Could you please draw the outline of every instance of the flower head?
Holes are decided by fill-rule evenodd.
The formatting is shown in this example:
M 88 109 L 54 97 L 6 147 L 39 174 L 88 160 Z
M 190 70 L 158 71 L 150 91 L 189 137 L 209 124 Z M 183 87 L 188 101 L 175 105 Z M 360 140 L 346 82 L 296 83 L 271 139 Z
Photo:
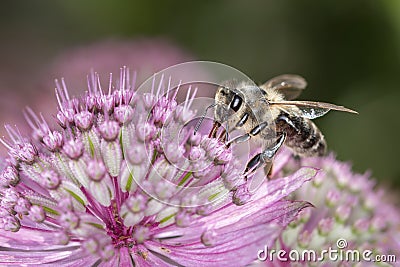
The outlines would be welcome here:
M 265 183 L 255 192 L 249 194 L 247 181 L 242 174 L 244 165 L 232 157 L 232 151 L 218 141 L 200 133 L 194 136 L 192 128 L 186 127 L 196 114 L 190 107 L 195 94 L 188 94 L 186 103 L 178 104 L 175 99 L 176 94 L 160 82 L 158 89 L 153 86 L 150 93 L 140 94 L 133 90 L 127 69 L 123 68 L 119 81 L 115 86 L 110 82 L 108 92 L 104 92 L 96 75 L 90 76 L 88 93 L 80 98 L 70 97 L 64 81 L 57 84 L 57 99 L 60 109 L 55 117 L 60 127 L 52 130 L 43 118 L 29 109 L 26 116 L 33 131 L 31 137 L 26 137 L 11 127 L 6 126 L 10 139 L 0 141 L 8 148 L 9 157 L 0 177 L 0 243 L 4 249 L 0 249 L 0 263 L 5 264 L 38 264 L 53 263 L 68 265 L 96 265 L 101 263 L 111 266 L 147 266 L 246 265 L 257 257 L 256 251 L 262 246 L 272 244 L 281 231 L 308 203 L 282 199 L 317 174 L 314 168 L 302 168 L 290 176 Z
M 279 160 L 283 165 L 276 171 L 276 175 L 289 174 L 297 169 L 299 165 L 304 166 L 313 166 L 321 169 L 313 181 L 304 185 L 292 194 L 291 198 L 295 200 L 299 199 L 308 201 L 313 204 L 314 208 L 302 210 L 295 219 L 282 234 L 276 247 L 287 251 L 294 250 L 300 252 L 307 250 L 314 250 L 318 258 L 322 251 L 332 249 L 347 251 L 352 250 L 362 253 L 367 250 L 371 251 L 369 258 L 373 259 L 377 255 L 395 255 L 399 261 L 400 241 L 400 211 L 388 198 L 387 192 L 378 188 L 369 173 L 363 174 L 352 173 L 351 164 L 338 161 L 333 155 L 317 158 L 306 158 L 299 160 L 293 160 L 289 151 L 284 151 L 278 155 Z M 325 266 L 336 266 L 340 263 L 340 259 L 335 262 L 331 261 L 326 254 L 325 260 L 316 262 Z M 343 263 L 356 263 L 349 260 L 343 258 Z M 273 266 L 280 265 L 276 259 Z M 362 266 L 370 264 L 363 260 Z M 281 262 L 284 267 L 287 262 Z

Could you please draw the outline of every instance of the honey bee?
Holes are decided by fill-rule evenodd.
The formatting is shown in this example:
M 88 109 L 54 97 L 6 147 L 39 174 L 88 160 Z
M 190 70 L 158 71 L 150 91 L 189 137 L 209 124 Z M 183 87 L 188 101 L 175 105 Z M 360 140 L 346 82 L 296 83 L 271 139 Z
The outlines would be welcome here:
M 288 147 L 298 156 L 320 156 L 326 153 L 327 145 L 323 135 L 315 124 L 310 120 L 324 115 L 331 110 L 357 113 L 356 111 L 340 106 L 328 103 L 308 101 L 294 101 L 308 85 L 305 79 L 298 75 L 284 74 L 271 79 L 261 86 L 257 86 L 250 82 L 226 81 L 217 90 L 215 97 L 214 125 L 210 133 L 210 137 L 216 137 L 220 125 L 225 123 L 225 128 L 219 137 L 228 146 L 254 139 L 265 142 L 267 144 L 264 150 L 250 159 L 246 166 L 245 173 L 251 173 L 261 166 L 265 166 L 265 171 L 268 176 L 271 170 L 273 158 L 283 144 Z M 227 134 L 236 129 L 244 130 L 245 134 L 236 137 L 230 141 Z

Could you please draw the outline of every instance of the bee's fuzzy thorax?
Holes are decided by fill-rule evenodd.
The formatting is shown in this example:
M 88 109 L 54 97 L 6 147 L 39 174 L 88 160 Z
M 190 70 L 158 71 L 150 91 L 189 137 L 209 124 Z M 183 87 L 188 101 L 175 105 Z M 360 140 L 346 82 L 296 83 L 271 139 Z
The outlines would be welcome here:
M 264 87 L 266 86 L 260 86 L 260 88 L 264 90 L 267 94 L 266 97 L 268 101 L 273 102 L 283 101 L 284 100 L 284 96 L 276 90 L 269 88 Z

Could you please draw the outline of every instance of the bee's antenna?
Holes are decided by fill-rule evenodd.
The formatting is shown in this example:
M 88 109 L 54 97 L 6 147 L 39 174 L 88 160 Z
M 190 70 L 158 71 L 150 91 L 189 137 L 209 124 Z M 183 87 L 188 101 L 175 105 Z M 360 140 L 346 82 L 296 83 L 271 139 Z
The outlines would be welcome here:
M 217 105 L 215 102 L 214 104 L 212 104 L 205 109 L 205 111 L 203 115 L 199 121 L 196 125 L 194 132 L 194 136 L 195 135 L 200 127 L 200 126 L 205 118 L 205 116 L 206 116 L 209 109 Z

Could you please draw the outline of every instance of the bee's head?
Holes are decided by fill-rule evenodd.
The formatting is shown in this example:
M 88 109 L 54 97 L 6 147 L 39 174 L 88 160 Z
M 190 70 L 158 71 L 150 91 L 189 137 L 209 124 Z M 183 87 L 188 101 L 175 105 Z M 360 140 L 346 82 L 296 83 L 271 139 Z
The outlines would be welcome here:
M 230 109 L 232 101 L 236 98 L 237 98 L 237 93 L 229 87 L 226 85 L 221 85 L 220 88 L 219 86 L 215 95 L 215 103 L 207 107 L 204 114 L 201 118 L 197 124 L 195 128 L 195 133 L 197 132 L 207 113 L 208 109 L 215 107 L 214 112 L 214 117 L 215 121 L 216 121 L 222 124 L 222 123 L 226 122 L 234 110 Z

